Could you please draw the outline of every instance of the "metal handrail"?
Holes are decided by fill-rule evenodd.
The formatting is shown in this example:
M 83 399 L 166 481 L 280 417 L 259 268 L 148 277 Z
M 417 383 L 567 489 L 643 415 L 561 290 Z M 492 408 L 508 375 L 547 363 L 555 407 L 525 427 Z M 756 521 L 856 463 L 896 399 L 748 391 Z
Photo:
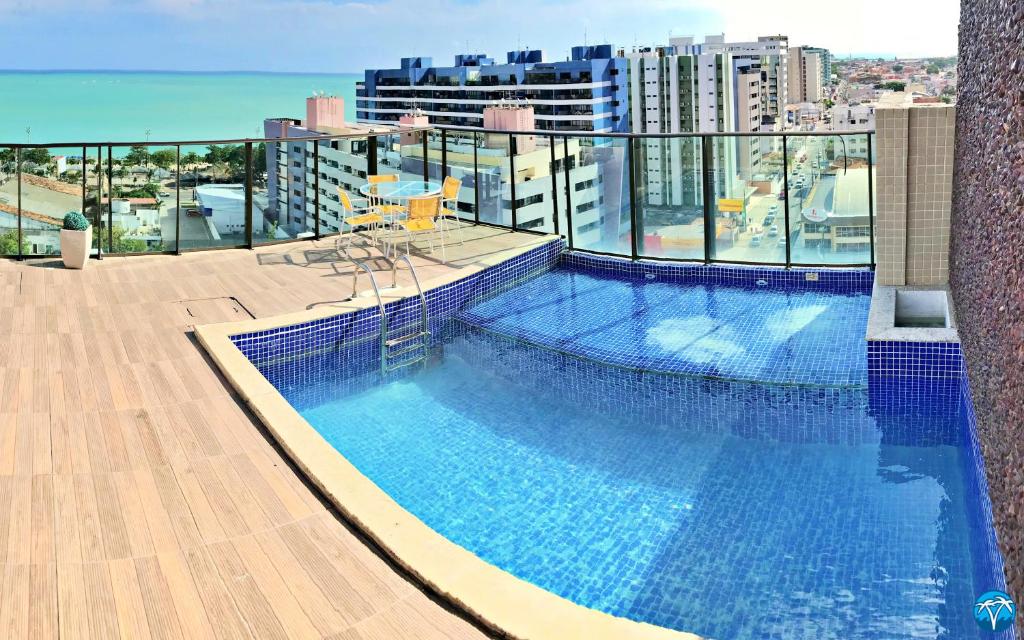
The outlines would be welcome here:
M 387 332 L 387 318 L 385 308 L 380 291 L 375 279 L 374 272 L 363 262 L 349 258 L 355 267 L 353 274 L 353 290 L 351 298 L 354 299 L 357 297 L 357 285 L 360 269 L 364 270 L 369 276 L 378 304 L 381 319 L 380 320 L 381 329 L 380 334 L 380 343 L 381 363 L 382 371 L 386 369 L 386 364 L 387 350 L 386 346 Z
M 422 329 L 425 333 L 429 328 L 428 317 L 427 302 L 415 268 L 407 254 L 402 254 L 392 261 L 392 287 L 397 287 L 397 269 L 399 261 L 403 261 L 408 265 L 418 292 L 421 302 L 421 313 Z

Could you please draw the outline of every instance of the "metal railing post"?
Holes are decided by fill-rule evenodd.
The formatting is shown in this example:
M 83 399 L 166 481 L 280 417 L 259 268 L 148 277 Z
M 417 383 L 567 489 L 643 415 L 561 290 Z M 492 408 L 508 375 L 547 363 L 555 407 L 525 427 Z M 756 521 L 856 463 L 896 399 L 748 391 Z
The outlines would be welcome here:
M 447 137 L 445 129 L 441 129 L 441 167 L 442 171 L 441 176 L 442 180 L 448 176 L 447 149 Z
M 22 212 L 22 171 L 21 148 L 19 147 L 15 149 L 16 163 L 17 193 L 17 236 L 18 260 L 24 259 L 23 250 Z
M 631 240 L 631 260 L 637 260 L 639 255 L 643 252 L 642 243 L 642 230 L 638 224 L 638 219 L 636 201 L 635 166 L 635 138 L 627 138 L 627 158 L 629 174 L 628 178 L 630 203 L 630 216 L 631 230 L 630 234 Z
M 176 205 L 175 228 L 175 254 L 180 256 L 181 252 L 180 234 L 181 196 L 181 182 L 182 178 L 181 155 L 181 144 L 176 145 Z
M 873 179 L 872 140 L 872 133 L 865 134 L 867 138 L 868 192 L 869 224 L 870 268 L 874 270 L 876 266 L 875 257 L 874 212 L 874 199 L 872 177 Z
M 248 141 L 245 145 L 245 180 L 244 195 L 245 217 L 245 234 L 246 246 L 249 250 L 253 248 L 253 229 L 254 225 L 252 207 L 253 209 L 253 166 L 252 143 Z
M 701 137 L 702 161 L 702 179 L 704 238 L 704 263 L 709 264 L 712 260 L 714 250 L 715 234 L 714 215 L 713 156 L 709 136 L 705 135 Z
M 422 145 L 423 177 L 423 181 L 425 182 L 429 181 L 428 149 L 428 131 L 422 131 Z
M 550 160 L 550 174 L 552 183 L 551 187 L 553 222 L 553 230 L 556 235 L 560 235 L 557 187 L 557 170 L 555 148 L 555 138 L 553 134 L 549 138 Z
M 81 211 L 82 215 L 88 219 L 87 214 L 87 190 L 86 163 L 87 149 L 84 145 L 82 148 L 81 160 L 82 180 L 82 203 Z M 87 251 L 89 256 L 91 257 L 91 247 L 89 247 Z
M 563 135 L 563 169 L 565 185 L 566 201 L 566 213 L 567 245 L 569 250 L 574 249 L 574 232 L 572 218 L 572 203 L 569 160 L 568 141 L 568 135 Z
M 791 256 L 792 252 L 791 245 L 792 234 L 790 226 L 790 203 L 788 160 L 788 137 L 783 133 L 782 140 L 783 166 L 783 191 L 785 195 L 784 201 L 784 219 L 786 239 L 785 250 L 785 261 L 787 269 L 791 267 Z
M 367 139 L 367 175 L 377 175 L 377 136 L 369 136 Z
M 95 205 L 94 226 L 94 236 L 96 240 L 97 250 L 97 259 L 103 260 L 102 241 L 102 207 L 103 185 L 102 156 L 102 148 L 97 146 L 96 166 L 97 194 Z
M 478 163 L 478 139 L 475 131 L 473 134 L 473 146 L 474 196 L 474 223 L 480 223 L 480 201 Z
M 318 241 L 321 237 L 320 197 L 320 182 L 319 159 L 319 141 L 314 139 L 313 144 L 314 181 L 314 238 Z
M 513 231 L 517 230 L 518 225 L 517 214 L 517 208 L 515 182 L 515 165 L 514 158 L 516 154 L 516 142 L 514 134 L 509 134 L 509 160 L 511 208 L 511 227 Z
M 112 205 L 113 195 L 113 176 L 112 147 L 108 145 L 107 164 L 108 187 L 107 210 L 108 217 L 107 221 L 108 253 L 115 253 L 113 245 Z

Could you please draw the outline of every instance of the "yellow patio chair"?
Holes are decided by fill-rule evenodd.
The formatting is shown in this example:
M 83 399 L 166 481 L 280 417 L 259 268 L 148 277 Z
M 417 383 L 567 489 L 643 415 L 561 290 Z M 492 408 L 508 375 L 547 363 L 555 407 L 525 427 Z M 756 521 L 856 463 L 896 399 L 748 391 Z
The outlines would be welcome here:
M 408 254 L 413 236 L 420 234 L 428 235 L 428 242 L 430 253 L 434 252 L 432 237 L 434 230 L 438 229 L 437 221 L 441 207 L 441 196 L 439 194 L 425 197 L 410 198 L 408 202 L 408 217 L 397 221 L 395 225 L 405 231 L 406 254 Z M 440 237 L 442 259 L 446 261 L 445 247 L 443 237 Z M 393 239 L 392 245 L 395 249 L 394 257 L 397 257 L 397 243 L 401 240 Z
M 367 206 L 359 207 L 354 206 L 353 201 L 345 190 L 339 186 L 337 190 L 344 214 L 343 220 L 344 224 L 349 226 L 349 231 L 346 235 L 343 230 L 336 241 L 336 248 L 340 249 L 343 236 L 347 236 L 347 248 L 351 248 L 357 227 L 367 227 L 370 232 L 372 241 L 376 242 L 377 236 L 384 219 L 382 215 L 374 211 L 369 205 L 369 201 L 364 199 L 356 199 L 365 202 Z
M 396 174 L 383 174 L 379 175 L 367 175 L 367 182 L 371 185 L 369 201 L 370 207 L 375 209 L 377 213 L 387 217 L 392 217 L 404 214 L 407 209 L 405 206 L 388 202 L 377 194 L 376 186 L 383 183 L 398 182 L 400 177 Z
M 459 232 L 459 238 L 460 244 L 464 244 L 464 239 L 461 221 L 457 213 L 458 203 L 458 195 L 462 185 L 462 180 L 447 175 L 442 186 L 442 199 L 441 210 L 439 216 L 439 225 L 442 233 L 450 233 L 450 227 L 455 226 Z

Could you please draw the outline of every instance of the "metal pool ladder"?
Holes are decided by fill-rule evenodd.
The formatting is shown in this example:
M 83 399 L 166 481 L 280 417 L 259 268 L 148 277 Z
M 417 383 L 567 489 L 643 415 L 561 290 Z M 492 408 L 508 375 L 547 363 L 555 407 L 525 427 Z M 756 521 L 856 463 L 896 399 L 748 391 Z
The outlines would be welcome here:
M 392 288 L 397 287 L 397 270 L 399 261 L 403 261 L 408 265 L 418 292 L 420 309 L 419 320 L 396 327 L 390 327 L 381 294 L 373 271 L 363 262 L 352 259 L 354 265 L 352 298 L 357 297 L 357 286 L 360 269 L 368 274 L 378 303 L 381 329 L 380 336 L 381 370 L 383 374 L 425 360 L 427 356 L 428 340 L 430 335 L 427 302 L 415 269 L 407 255 L 402 255 L 391 262 L 392 272 Z

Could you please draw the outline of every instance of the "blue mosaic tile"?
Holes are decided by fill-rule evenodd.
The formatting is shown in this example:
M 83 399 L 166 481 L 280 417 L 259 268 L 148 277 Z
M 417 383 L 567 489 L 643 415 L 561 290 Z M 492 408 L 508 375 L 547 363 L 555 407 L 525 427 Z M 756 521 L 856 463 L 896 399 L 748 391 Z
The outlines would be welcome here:
M 607 366 L 456 323 L 441 329 L 424 366 L 384 377 L 372 357 L 356 346 L 306 357 L 300 365 L 280 361 L 260 369 L 325 438 L 391 496 L 434 529 L 488 561 L 563 597 L 613 614 L 718 638 L 867 639 L 900 637 L 981 638 L 969 612 L 980 572 L 972 546 L 972 490 L 959 447 L 960 388 L 952 381 L 930 379 L 890 400 L 892 388 L 784 386 L 651 373 Z
M 257 364 L 298 357 L 304 354 L 336 349 L 354 342 L 379 340 L 380 331 L 380 314 L 376 307 L 281 328 L 231 336 L 233 344 L 251 361 Z M 553 267 L 564 248 L 564 241 L 554 240 L 521 255 L 462 279 L 431 290 L 425 293 L 430 317 L 433 323 L 442 322 L 470 302 L 501 292 Z M 385 307 L 389 329 L 412 325 L 419 321 L 421 310 L 419 298 L 411 297 L 388 303 Z
M 721 638 L 978 638 L 969 605 L 979 591 L 1005 587 L 966 374 L 957 344 L 866 343 L 862 340 L 873 274 L 865 270 L 783 269 L 634 262 L 566 252 L 554 241 L 513 260 L 428 293 L 432 332 L 427 359 L 418 366 L 381 373 L 377 308 L 233 338 L 237 346 L 327 440 L 395 499 L 443 535 L 514 574 L 579 603 L 625 617 Z M 744 360 L 679 358 L 680 350 L 660 356 L 651 347 L 649 329 L 691 308 L 726 321 L 703 332 L 744 346 Z M 391 327 L 414 323 L 421 310 L 414 299 L 390 303 L 385 311 Z M 711 378 L 661 374 L 679 362 L 706 367 L 679 370 Z M 781 385 L 723 379 L 746 376 L 801 383 Z M 692 330 L 678 325 L 663 332 L 664 339 Z M 544 349 L 537 335 L 558 337 Z M 802 310 L 824 306 L 817 316 Z
M 868 372 L 872 376 L 940 378 L 959 379 L 962 375 L 964 364 L 959 342 L 908 342 L 886 341 L 867 341 Z
M 841 293 L 871 293 L 875 274 L 871 269 L 853 268 L 795 268 L 787 269 L 778 267 L 716 264 L 706 265 L 644 260 L 632 261 L 614 257 L 575 252 L 565 252 L 560 263 L 579 271 L 602 271 L 623 274 L 638 278 L 652 278 L 662 281 L 709 284 L 758 286 L 758 281 L 763 281 L 768 289 L 806 290 Z
M 786 286 L 784 279 L 760 288 L 745 274 L 735 278 L 691 279 L 691 271 L 710 273 L 707 266 L 688 266 L 679 277 L 609 269 L 581 271 L 575 261 L 564 261 L 559 267 L 461 311 L 456 317 L 474 326 L 582 357 L 633 369 L 733 379 L 803 384 L 866 385 L 865 329 L 871 296 L 857 289 L 847 293 Z

